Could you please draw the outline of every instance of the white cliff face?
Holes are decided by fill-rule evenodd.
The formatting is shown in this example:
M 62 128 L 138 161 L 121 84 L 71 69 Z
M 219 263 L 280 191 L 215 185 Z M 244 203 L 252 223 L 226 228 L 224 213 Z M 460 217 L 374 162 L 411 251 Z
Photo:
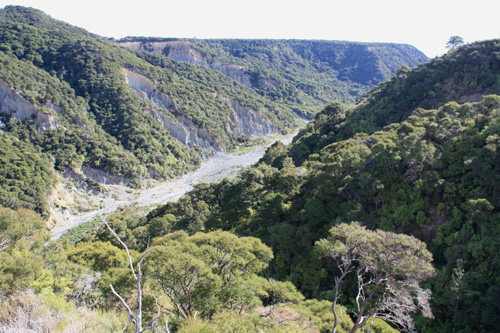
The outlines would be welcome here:
M 165 41 L 163 42 L 122 42 L 118 44 L 120 45 L 135 50 L 144 51 L 167 56 L 174 60 L 207 66 L 206 61 L 201 53 L 192 47 L 188 41 Z
M 39 131 L 43 132 L 48 129 L 57 129 L 60 125 L 59 119 L 52 115 L 46 114 L 41 112 L 38 107 L 32 104 L 22 97 L 14 90 L 9 87 L 4 81 L 0 79 L 0 113 L 10 114 L 14 119 L 29 120 L 33 120 Z M 47 106 L 47 107 L 57 112 L 61 109 L 51 104 Z
M 220 151 L 221 147 L 206 130 L 197 128 L 190 120 L 182 116 L 178 116 L 174 118 L 162 111 L 161 108 L 167 109 L 171 109 L 173 104 L 171 99 L 166 95 L 158 91 L 155 83 L 145 76 L 125 69 L 123 69 L 126 79 L 127 84 L 141 97 L 150 101 L 160 109 L 152 108 L 148 110 L 149 114 L 165 128 L 169 131 L 170 135 L 185 145 L 193 143 L 205 149 Z
M 162 42 L 121 42 L 120 45 L 135 50 L 145 51 L 166 56 L 174 60 L 201 65 L 212 69 L 218 71 L 240 83 L 248 87 L 253 88 L 249 75 L 245 73 L 244 67 L 237 65 L 224 64 L 216 62 L 217 63 L 209 63 L 199 51 L 192 47 L 189 41 L 166 41 Z
M 163 54 L 174 60 L 186 62 L 194 64 L 199 64 L 205 66 L 209 65 L 206 60 L 203 56 L 198 50 L 194 49 L 188 41 L 170 41 L 165 43 L 162 50 Z
M 159 108 L 151 108 L 147 110 L 151 116 L 163 126 L 175 138 L 185 145 L 192 143 L 208 150 L 222 151 L 224 150 L 211 134 L 205 130 L 199 128 L 188 119 L 181 115 L 177 115 L 175 118 L 161 110 L 161 108 L 168 109 L 175 113 L 172 100 L 166 95 L 160 92 L 152 80 L 142 75 L 123 68 L 123 70 L 127 84 L 141 97 L 150 101 Z M 269 136 L 278 133 L 278 129 L 262 116 L 261 113 L 243 106 L 235 101 L 228 101 L 232 110 L 226 128 L 228 132 L 251 137 L 256 137 Z M 237 65 L 234 70 L 238 72 Z
M 252 85 L 250 81 L 250 76 L 244 72 L 244 67 L 236 65 L 227 65 L 219 63 L 213 63 L 208 65 L 209 68 L 216 70 L 238 82 L 248 87 L 252 88 Z
M 230 116 L 231 120 L 231 124 L 229 126 L 229 131 L 233 132 L 239 135 L 245 135 L 251 137 L 260 137 L 273 135 L 278 133 L 278 129 L 272 125 L 270 121 L 264 119 L 260 113 L 239 104 L 238 102 L 232 101 L 231 106 L 234 111 Z

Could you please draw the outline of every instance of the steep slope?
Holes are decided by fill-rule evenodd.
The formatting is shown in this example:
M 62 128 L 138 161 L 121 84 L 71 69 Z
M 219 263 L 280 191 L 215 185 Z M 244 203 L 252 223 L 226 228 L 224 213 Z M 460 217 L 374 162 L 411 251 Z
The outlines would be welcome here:
M 266 42 L 200 41 L 194 44 L 183 42 L 165 46 L 178 50 L 169 55 L 176 60 L 158 54 L 134 51 L 118 46 L 115 42 L 53 19 L 36 9 L 7 5 L 0 14 L 0 129 L 29 144 L 60 172 L 69 169 L 78 170 L 83 166 L 106 174 L 119 176 L 132 186 L 141 186 L 139 179 L 149 178 L 162 179 L 172 178 L 195 168 L 204 156 L 251 142 L 254 138 L 287 132 L 303 123 L 295 113 L 310 114 L 314 108 L 333 98 L 340 98 L 334 91 L 342 91 L 342 100 L 354 100 L 358 84 L 362 91 L 369 82 L 389 74 L 386 67 L 393 71 L 399 62 L 413 64 L 421 59 L 418 51 L 406 46 L 396 46 L 399 51 L 409 49 L 406 55 L 392 59 L 360 53 L 350 66 L 355 69 L 365 62 L 364 73 L 372 66 L 374 74 L 362 82 L 332 66 L 320 65 L 328 61 L 330 49 L 313 51 L 315 61 L 305 61 L 304 51 L 293 51 L 306 45 L 311 50 L 324 47 L 311 42 L 278 42 L 275 58 L 270 54 L 266 59 L 263 52 L 271 46 Z M 366 49 L 380 47 L 372 44 L 355 45 Z M 200 51 L 207 60 L 194 61 Z M 305 76 L 298 75 L 301 67 L 309 69 Z M 379 64 L 382 60 L 396 65 L 383 67 Z M 313 88 L 318 78 L 322 83 L 320 89 Z M 243 66 L 250 68 L 254 74 L 242 70 Z M 382 54 L 390 46 L 380 46 Z M 215 50 L 221 46 L 225 49 L 219 54 Z M 194 59 L 186 58 L 185 54 L 194 54 Z M 290 62 L 282 57 L 290 53 Z M 297 88 L 307 84 L 307 90 Z
M 183 172 L 199 162 L 196 152 L 206 154 L 213 150 L 225 150 L 250 137 L 265 136 L 288 130 L 299 124 L 299 120 L 287 106 L 280 106 L 263 98 L 243 86 L 235 85 L 234 81 L 221 74 L 194 66 L 175 62 L 163 57 L 153 58 L 148 62 L 137 57 L 132 53 L 110 43 L 106 40 L 52 19 L 39 11 L 21 7 L 8 6 L 0 12 L 0 48 L 3 66 L 2 77 L 2 104 L 3 122 L 8 123 L 7 117 L 27 121 L 33 119 L 38 131 L 66 129 L 70 124 L 88 132 L 102 131 L 117 141 L 112 144 L 118 144 L 137 159 L 143 170 L 117 171 L 123 175 L 132 176 L 143 175 L 157 177 L 170 177 Z M 91 159 L 83 153 L 83 162 L 88 165 Z M 111 170 L 102 162 L 101 167 L 110 172 L 117 173 L 115 169 Z M 13 104 L 22 111 L 15 112 Z M 36 83 L 34 77 L 43 78 Z M 6 102 L 15 97 L 16 102 Z
M 498 316 L 498 290 L 500 234 L 500 95 L 487 95 L 498 91 L 499 65 L 500 60 L 497 56 L 500 40 L 494 40 L 464 46 L 413 70 L 408 70 L 374 89 L 360 104 L 351 109 L 337 103 L 330 105 L 314 119 L 289 148 L 279 144 L 273 145 L 257 166 L 243 173 L 236 179 L 209 186 L 201 185 L 175 203 L 170 203 L 153 211 L 148 217 L 149 224 L 163 223 L 163 228 L 150 229 L 154 234 L 180 229 L 191 231 L 225 229 L 244 235 L 256 236 L 272 247 L 275 255 L 268 272 L 271 277 L 292 281 L 305 295 L 323 298 L 331 298 L 332 278 L 336 273 L 332 267 L 322 266 L 313 246 L 315 241 L 325 236 L 332 226 L 343 222 L 360 221 L 367 227 L 411 234 L 425 240 L 433 253 L 438 274 L 429 283 L 433 292 L 434 321 L 418 320 L 419 331 L 494 331 Z M 355 296 L 348 287 L 343 292 L 342 304 L 349 304 Z M 416 83 L 421 80 L 435 91 L 421 91 Z M 300 168 L 294 165 L 293 158 L 301 162 Z
M 428 63 L 420 65 L 413 70 L 402 68 L 398 71 L 396 76 L 379 85 L 368 93 L 354 109 L 339 105 L 328 108 L 294 139 L 295 144 L 291 153 L 296 163 L 300 164 L 312 153 L 318 153 L 324 147 L 333 142 L 349 138 L 359 132 L 372 133 L 392 123 L 404 121 L 416 108 L 420 107 L 428 109 L 436 108 L 448 101 L 467 102 L 479 102 L 484 94 L 500 94 L 500 59 L 498 55 L 500 51 L 500 42 L 495 40 L 466 45 Z
M 351 103 L 356 101 L 372 86 L 390 77 L 403 65 L 412 67 L 428 60 L 423 54 L 412 46 L 399 44 L 363 43 L 332 41 L 288 40 L 187 40 L 129 37 L 118 41 L 119 45 L 132 49 L 164 55 L 175 60 L 201 65 L 218 71 L 251 88 L 263 96 L 292 106 L 299 112 L 308 116 L 320 106 L 333 100 Z
M 201 157 L 232 148 L 253 138 L 286 132 L 302 123 L 290 108 L 270 101 L 222 74 L 197 66 L 177 62 L 161 56 L 152 56 L 147 61 L 105 39 L 51 18 L 36 9 L 7 6 L 0 13 L 0 130 L 32 146 L 33 151 L 40 152 L 48 167 L 62 172 L 68 168 L 78 170 L 83 166 L 108 174 L 121 176 L 133 186 L 140 186 L 143 178 L 169 179 L 191 170 L 201 163 Z M 46 195 L 51 186 L 35 195 L 24 186 L 14 187 L 3 184 L 2 202 L 9 207 L 18 207 L 6 203 L 17 191 L 33 198 Z M 44 212 L 48 205 L 40 203 L 36 210 Z M 30 150 L 16 150 L 20 155 Z

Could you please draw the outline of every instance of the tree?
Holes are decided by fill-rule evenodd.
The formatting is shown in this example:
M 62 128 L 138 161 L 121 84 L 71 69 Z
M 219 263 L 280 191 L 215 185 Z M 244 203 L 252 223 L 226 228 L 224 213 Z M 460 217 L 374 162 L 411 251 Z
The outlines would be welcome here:
M 410 313 L 420 310 L 424 316 L 433 318 L 429 305 L 430 291 L 424 290 L 419 286 L 419 282 L 433 275 L 434 270 L 431 264 L 432 258 L 424 243 L 411 236 L 378 230 L 374 231 L 368 230 L 356 222 L 349 224 L 344 223 L 332 228 L 328 237 L 317 242 L 318 247 L 323 258 L 331 258 L 335 261 L 340 272 L 339 276 L 335 277 L 334 296 L 332 307 L 335 319 L 335 324 L 331 332 L 335 332 L 339 321 L 335 306 L 339 298 L 339 289 L 346 276 L 352 272 L 356 273 L 357 287 L 356 303 L 357 309 L 357 317 L 350 333 L 354 332 L 361 327 L 371 318 L 377 317 L 392 322 L 397 325 L 404 331 L 414 331 L 415 327 Z
M 464 44 L 464 40 L 462 37 L 458 36 L 451 36 L 449 40 L 446 45 L 447 48 L 450 49 L 454 49 Z
M 147 268 L 155 278 L 158 289 L 162 290 L 172 303 L 173 308 L 170 312 L 184 319 L 195 317 L 197 313 L 204 318 L 209 318 L 215 313 L 225 309 L 239 311 L 260 304 L 259 296 L 268 296 L 265 288 L 268 282 L 264 278 L 260 278 L 255 274 L 265 269 L 272 257 L 272 251 L 257 238 L 247 237 L 240 238 L 228 232 L 219 231 L 208 233 L 199 233 L 189 236 L 185 231 L 179 231 L 155 240 L 153 244 L 154 248 L 147 262 Z
M 141 256 L 140 260 L 137 262 L 136 269 L 134 269 L 133 260 L 128 247 L 110 226 L 105 218 L 99 213 L 100 217 L 108 229 L 125 250 L 127 255 L 129 265 L 136 287 L 136 313 L 135 315 L 125 299 L 115 290 L 111 283 L 110 286 L 112 292 L 120 301 L 126 309 L 129 316 L 129 321 L 135 325 L 134 333 L 141 333 L 154 327 L 158 326 L 157 321 L 162 314 L 160 307 L 155 297 L 157 307 L 158 311 L 149 322 L 143 326 L 142 320 L 143 312 L 143 299 L 144 289 L 142 280 L 143 276 L 142 263 L 146 257 L 154 248 L 148 248 Z M 166 330 L 168 333 L 168 321 L 166 324 Z
M 19 208 L 17 210 L 13 210 L 6 208 L 0 206 L 0 251 L 6 250 L 11 245 L 22 239 L 28 239 L 38 231 L 43 229 L 45 226 L 45 221 L 36 213 L 27 209 Z
M 44 265 L 43 254 L 45 248 L 44 244 L 48 241 L 50 236 L 45 228 L 45 221 L 35 212 L 22 208 L 14 210 L 0 206 L 0 291 L 9 294 L 32 285 L 37 276 L 41 273 Z

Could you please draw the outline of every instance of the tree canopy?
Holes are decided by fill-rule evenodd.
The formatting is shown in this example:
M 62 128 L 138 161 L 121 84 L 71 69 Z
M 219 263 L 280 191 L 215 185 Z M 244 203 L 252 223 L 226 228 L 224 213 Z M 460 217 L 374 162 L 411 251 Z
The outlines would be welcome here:
M 338 290 L 346 275 L 352 272 L 356 273 L 357 283 L 356 307 L 357 307 L 356 319 L 350 332 L 354 332 L 367 323 L 368 319 L 375 317 L 383 318 L 396 324 L 402 329 L 410 332 L 415 330 L 411 313 L 419 309 L 425 317 L 433 318 L 429 303 L 430 297 L 430 290 L 424 290 L 419 286 L 420 282 L 434 275 L 434 269 L 431 264 L 432 255 L 427 249 L 425 243 L 411 236 L 386 232 L 381 230 L 371 231 L 355 222 L 350 224 L 343 223 L 332 228 L 328 237 L 316 242 L 322 256 L 334 259 L 338 266 L 341 275 L 335 279 L 335 295 L 333 310 L 338 298 Z M 333 333 L 336 329 L 337 323 L 335 323 Z

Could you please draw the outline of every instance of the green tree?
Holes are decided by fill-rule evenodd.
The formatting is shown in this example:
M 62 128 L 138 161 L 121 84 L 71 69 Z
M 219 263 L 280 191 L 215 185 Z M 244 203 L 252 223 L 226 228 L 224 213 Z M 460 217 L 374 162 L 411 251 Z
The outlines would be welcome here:
M 420 310 L 425 317 L 433 317 L 429 305 L 430 291 L 424 290 L 419 286 L 419 282 L 433 275 L 434 269 L 431 264 L 432 258 L 424 243 L 411 236 L 378 230 L 374 231 L 369 230 L 355 222 L 350 224 L 341 224 L 332 228 L 328 237 L 317 242 L 322 257 L 334 259 L 341 274 L 335 278 L 334 300 L 332 307 L 335 318 L 335 322 L 332 332 L 336 331 L 338 321 L 335 306 L 338 299 L 339 288 L 345 277 L 351 272 L 355 272 L 357 280 L 357 293 L 356 297 L 357 317 L 350 332 L 354 332 L 367 323 L 368 319 L 377 317 L 394 323 L 403 329 L 409 331 L 414 330 L 414 325 L 411 313 Z
M 231 233 L 220 231 L 208 233 L 199 233 L 189 236 L 185 231 L 180 231 L 155 240 L 153 244 L 154 248 L 147 263 L 147 269 L 154 277 L 158 288 L 162 290 L 169 299 L 174 307 L 170 312 L 185 319 L 192 317 L 198 312 L 205 319 L 224 309 L 239 310 L 261 304 L 259 297 L 267 296 L 266 287 L 268 281 L 255 275 L 265 269 L 272 257 L 271 249 L 264 245 L 260 240 L 250 237 L 239 238 Z
M 44 263 L 43 256 L 44 244 L 48 241 L 49 237 L 48 232 L 44 229 L 45 223 L 40 216 L 32 211 L 21 208 L 14 210 L 7 208 L 0 207 L 0 290 L 9 294 L 30 287 L 36 279 L 41 277 Z
M 12 210 L 8 208 L 0 207 L 0 251 L 5 250 L 10 246 L 23 238 L 28 239 L 38 231 L 43 229 L 45 226 L 45 222 L 39 215 L 29 209 L 19 208 L 16 210 Z
M 464 40 L 462 37 L 455 35 L 456 36 L 451 36 L 449 40 L 446 45 L 447 48 L 450 49 L 454 49 L 464 44 Z

